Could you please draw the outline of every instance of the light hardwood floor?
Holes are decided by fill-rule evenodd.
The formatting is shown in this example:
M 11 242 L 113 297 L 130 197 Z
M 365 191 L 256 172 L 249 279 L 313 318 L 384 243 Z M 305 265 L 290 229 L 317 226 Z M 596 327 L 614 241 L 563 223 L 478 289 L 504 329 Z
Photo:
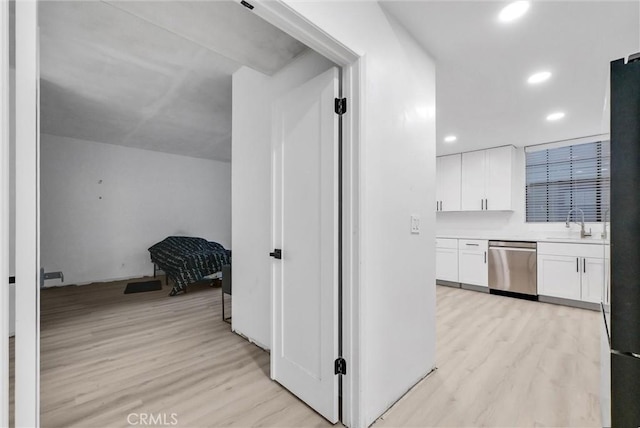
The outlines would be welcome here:
M 438 369 L 415 387 L 376 423 L 377 427 L 421 426 L 566 427 L 600 427 L 599 394 L 599 313 L 592 311 L 438 286 L 437 291 L 437 341 L 436 362 Z
M 172 413 L 176 413 L 179 427 L 212 426 L 327 426 L 327 422 L 294 396 L 269 378 L 269 354 L 230 331 L 230 326 L 221 319 L 221 290 L 206 283 L 190 286 L 187 295 L 168 297 L 169 287 L 159 291 L 123 295 L 126 281 L 77 287 L 49 288 L 41 293 L 41 423 L 43 427 L 126 427 L 129 413 L 166 414 L 170 423 Z
M 129 426 L 126 419 L 129 413 L 177 414 L 178 426 L 329 426 L 327 422 L 268 377 L 269 355 L 231 332 L 228 325 L 221 321 L 220 289 L 203 284 L 194 286 L 187 295 L 168 298 L 166 286 L 162 291 L 123 295 L 124 282 L 88 286 L 47 289 L 42 292 L 42 426 L 79 427 Z M 425 426 L 599 426 L 598 386 L 599 372 L 598 312 L 520 300 L 437 286 L 437 319 L 438 325 L 437 370 L 415 387 L 376 423 L 375 427 Z

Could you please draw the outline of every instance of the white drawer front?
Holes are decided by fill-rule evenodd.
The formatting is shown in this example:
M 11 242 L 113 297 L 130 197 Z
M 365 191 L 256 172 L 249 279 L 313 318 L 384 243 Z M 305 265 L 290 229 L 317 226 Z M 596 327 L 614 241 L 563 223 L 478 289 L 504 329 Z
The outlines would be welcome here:
M 461 250 L 469 250 L 488 251 L 488 240 L 462 240 L 462 239 L 458 241 L 458 248 Z
M 457 239 L 445 238 L 436 238 L 436 248 L 451 249 L 458 249 L 458 241 Z
M 569 256 L 595 258 L 604 258 L 604 250 L 602 245 L 592 244 L 553 243 L 539 242 L 537 246 L 537 253 L 540 255 L 548 255 Z

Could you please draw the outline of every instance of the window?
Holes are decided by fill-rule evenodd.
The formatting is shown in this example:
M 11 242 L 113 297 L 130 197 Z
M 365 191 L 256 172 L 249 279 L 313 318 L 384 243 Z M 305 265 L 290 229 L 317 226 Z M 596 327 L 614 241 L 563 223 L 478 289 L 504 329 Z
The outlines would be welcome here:
M 609 141 L 596 142 L 537 150 L 533 147 L 526 150 L 526 222 L 565 222 L 567 215 L 573 207 L 583 210 L 586 223 L 604 221 L 605 212 L 609 209 L 610 183 L 610 148 Z M 581 215 L 577 213 L 571 217 L 577 221 L 581 221 Z

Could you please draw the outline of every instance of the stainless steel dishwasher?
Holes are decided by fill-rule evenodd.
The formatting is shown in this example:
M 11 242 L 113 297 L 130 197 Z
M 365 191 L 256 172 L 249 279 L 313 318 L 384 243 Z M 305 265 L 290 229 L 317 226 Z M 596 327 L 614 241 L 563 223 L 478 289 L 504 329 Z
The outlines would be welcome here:
M 489 273 L 488 277 L 490 290 L 497 290 L 503 292 L 509 292 L 537 296 L 537 244 L 533 242 L 495 241 L 489 241 L 489 248 L 488 263 Z

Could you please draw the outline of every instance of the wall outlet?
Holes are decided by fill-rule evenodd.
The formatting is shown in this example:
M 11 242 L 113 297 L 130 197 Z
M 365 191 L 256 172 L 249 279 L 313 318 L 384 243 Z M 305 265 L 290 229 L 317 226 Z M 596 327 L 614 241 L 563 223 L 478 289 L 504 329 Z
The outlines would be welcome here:
M 417 215 L 411 215 L 410 220 L 410 230 L 411 234 L 419 234 L 420 232 L 420 217 Z

